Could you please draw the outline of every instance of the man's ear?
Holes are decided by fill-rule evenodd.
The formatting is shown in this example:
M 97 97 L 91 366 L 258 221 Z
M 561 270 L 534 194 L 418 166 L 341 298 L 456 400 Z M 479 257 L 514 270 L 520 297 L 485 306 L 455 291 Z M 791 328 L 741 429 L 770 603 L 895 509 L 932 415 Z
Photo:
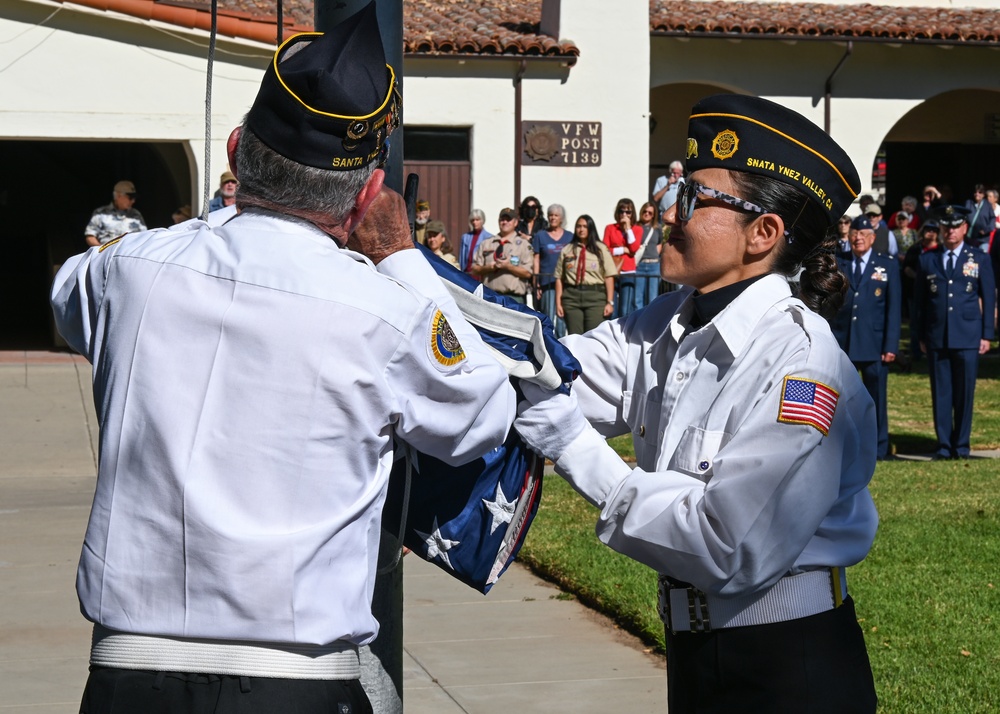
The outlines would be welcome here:
M 783 239 L 785 227 L 783 220 L 778 214 L 768 213 L 760 216 L 746 228 L 747 254 L 761 257 L 767 254 L 777 245 L 779 240 Z
M 369 207 L 382 190 L 385 178 L 385 172 L 381 169 L 375 169 L 372 175 L 359 192 L 355 200 L 355 205 L 345 219 L 343 225 L 349 235 L 363 218 Z
M 242 127 L 238 125 L 231 133 L 227 141 L 227 152 L 230 170 L 239 179 L 239 172 L 236 160 L 236 153 Z

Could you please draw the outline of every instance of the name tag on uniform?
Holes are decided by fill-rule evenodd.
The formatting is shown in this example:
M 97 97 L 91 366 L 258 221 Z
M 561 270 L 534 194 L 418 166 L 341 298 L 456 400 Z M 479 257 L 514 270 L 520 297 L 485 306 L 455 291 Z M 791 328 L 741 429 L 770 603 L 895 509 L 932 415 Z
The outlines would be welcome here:
M 979 277 L 979 266 L 975 259 L 970 255 L 967 260 L 962 269 L 962 273 L 964 277 L 977 278 Z
M 876 266 L 872 275 L 872 280 L 882 282 L 887 282 L 888 278 L 885 268 L 880 266 Z

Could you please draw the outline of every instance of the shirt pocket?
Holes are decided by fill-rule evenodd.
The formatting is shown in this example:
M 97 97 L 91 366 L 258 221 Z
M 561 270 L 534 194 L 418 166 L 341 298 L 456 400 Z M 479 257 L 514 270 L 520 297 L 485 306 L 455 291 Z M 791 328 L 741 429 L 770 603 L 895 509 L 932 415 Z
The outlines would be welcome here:
M 689 426 L 682 435 L 668 465 L 668 469 L 693 476 L 705 482 L 709 481 L 713 473 L 714 459 L 723 446 L 729 441 L 730 434 L 720 431 L 710 431 L 693 426 Z

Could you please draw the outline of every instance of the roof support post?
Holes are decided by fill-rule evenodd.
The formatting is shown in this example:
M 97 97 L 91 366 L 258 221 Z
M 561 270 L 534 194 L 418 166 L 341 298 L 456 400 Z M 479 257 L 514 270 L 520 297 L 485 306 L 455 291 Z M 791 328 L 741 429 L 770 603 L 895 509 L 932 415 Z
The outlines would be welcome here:
M 371 645 L 361 648 L 362 684 L 375 712 L 382 714 L 403 714 L 402 656 L 403 652 L 403 575 L 402 558 L 398 559 L 395 566 L 383 573 L 382 568 L 397 556 L 401 543 L 382 527 L 378 560 L 380 571 L 376 578 L 372 606 L 373 614 L 380 624 L 379 635 Z M 376 10 L 387 63 L 394 68 L 401 97 L 403 93 L 403 13 L 402 0 L 376 0 Z M 368 5 L 370 0 L 315 0 L 315 26 L 318 31 L 327 31 Z M 399 127 L 391 138 L 389 157 L 385 166 L 386 185 L 399 193 L 403 192 L 403 107 L 399 107 Z
M 824 111 L 824 130 L 829 136 L 831 128 L 831 111 L 832 89 L 832 82 L 835 76 L 840 70 L 853 51 L 853 41 L 848 41 L 845 53 L 831 73 L 827 78 L 825 82 Z
M 527 60 L 521 59 L 513 81 L 515 90 L 514 105 L 515 132 L 514 143 L 514 208 L 519 209 L 521 198 L 521 151 L 522 129 L 522 81 L 527 68 Z

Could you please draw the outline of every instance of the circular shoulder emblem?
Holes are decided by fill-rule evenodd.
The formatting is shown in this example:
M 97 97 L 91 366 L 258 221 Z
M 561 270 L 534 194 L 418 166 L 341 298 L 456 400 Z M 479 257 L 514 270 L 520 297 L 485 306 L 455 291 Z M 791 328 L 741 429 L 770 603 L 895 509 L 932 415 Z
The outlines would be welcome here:
M 465 353 L 457 337 L 442 312 L 438 309 L 432 321 L 431 346 L 432 354 L 439 363 L 446 366 L 452 366 L 465 359 Z
M 719 133 L 712 142 L 712 152 L 714 157 L 723 160 L 731 157 L 738 149 L 738 138 L 735 132 L 731 130 L 724 130 Z

